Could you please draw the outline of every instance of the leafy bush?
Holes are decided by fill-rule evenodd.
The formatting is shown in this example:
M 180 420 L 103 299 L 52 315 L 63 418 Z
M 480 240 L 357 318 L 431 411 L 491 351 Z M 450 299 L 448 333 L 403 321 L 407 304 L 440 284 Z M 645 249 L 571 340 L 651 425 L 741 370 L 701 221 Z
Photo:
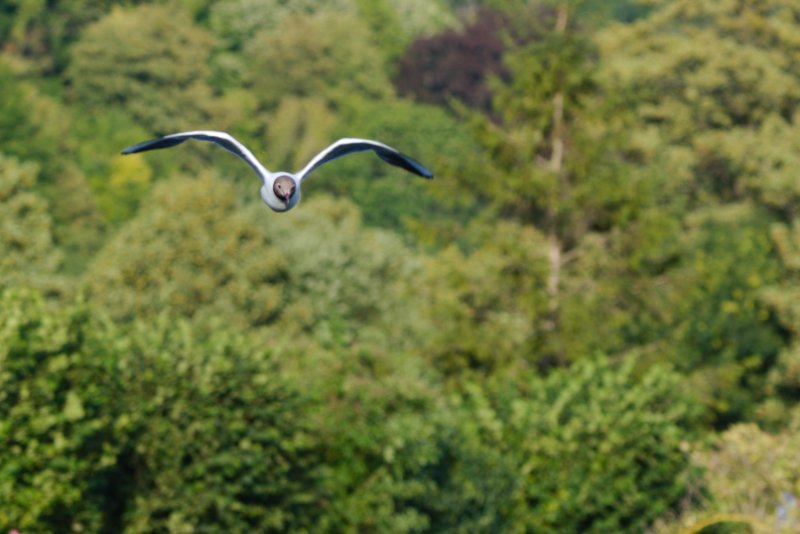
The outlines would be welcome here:
M 320 504 L 313 499 L 315 463 L 301 398 L 282 382 L 273 360 L 262 348 L 227 334 L 205 339 L 193 333 L 188 323 L 168 319 L 137 325 L 122 331 L 87 314 L 82 306 L 50 309 L 34 292 L 8 290 L 0 294 L 0 409 L 0 495 L 0 523 L 27 531 L 151 532 L 155 530 L 217 529 L 283 531 L 310 524 Z
M 519 467 L 524 478 L 520 496 L 525 528 L 537 532 L 641 532 L 658 517 L 679 504 L 690 487 L 692 471 L 686 449 L 689 436 L 685 426 L 693 410 L 677 393 L 678 375 L 661 368 L 653 368 L 637 379 L 631 360 L 618 367 L 603 359 L 578 362 L 572 369 L 555 371 L 549 377 L 522 384 L 525 394 L 519 397 L 502 396 L 502 407 L 508 417 L 506 425 L 507 445 L 520 459 Z

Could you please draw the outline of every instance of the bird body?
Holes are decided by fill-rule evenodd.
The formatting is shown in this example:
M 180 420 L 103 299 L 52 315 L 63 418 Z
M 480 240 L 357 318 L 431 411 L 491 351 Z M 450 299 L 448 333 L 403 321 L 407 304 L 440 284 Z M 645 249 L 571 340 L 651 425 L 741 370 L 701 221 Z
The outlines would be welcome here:
M 301 197 L 301 183 L 309 174 L 322 165 L 348 154 L 370 150 L 375 152 L 384 161 L 427 179 L 433 179 L 433 174 L 419 162 L 380 142 L 371 140 L 354 138 L 344 138 L 337 141 L 316 155 L 303 169 L 296 173 L 282 172 L 271 172 L 258 161 L 249 149 L 225 132 L 213 131 L 192 131 L 173 134 L 134 145 L 123 150 L 122 155 L 172 147 L 189 139 L 193 139 L 212 142 L 242 159 L 256 172 L 263 182 L 260 192 L 262 200 L 272 209 L 277 212 L 285 212 L 296 206 Z

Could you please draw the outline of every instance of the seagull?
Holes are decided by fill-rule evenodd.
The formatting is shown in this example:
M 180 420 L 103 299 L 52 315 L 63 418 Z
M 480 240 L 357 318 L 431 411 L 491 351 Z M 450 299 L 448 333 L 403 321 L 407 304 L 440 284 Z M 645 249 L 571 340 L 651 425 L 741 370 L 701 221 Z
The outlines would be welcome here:
M 354 138 L 341 138 L 313 157 L 303 169 L 296 173 L 268 171 L 255 157 L 251 151 L 229 134 L 219 131 L 190 131 L 168 135 L 131 146 L 122 151 L 123 155 L 131 154 L 150 150 L 168 148 L 179 144 L 189 139 L 213 142 L 242 159 L 256 172 L 263 182 L 260 192 L 262 200 L 275 212 L 285 212 L 297 205 L 301 196 L 300 185 L 309 174 L 320 166 L 341 157 L 352 153 L 372 150 L 384 161 L 427 179 L 433 179 L 433 174 L 420 163 L 389 146 L 377 141 Z

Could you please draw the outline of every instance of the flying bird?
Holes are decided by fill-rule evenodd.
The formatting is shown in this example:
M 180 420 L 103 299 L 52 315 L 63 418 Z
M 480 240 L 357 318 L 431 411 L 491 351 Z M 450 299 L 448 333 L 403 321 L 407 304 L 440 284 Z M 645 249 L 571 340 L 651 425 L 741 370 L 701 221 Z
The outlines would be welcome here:
M 384 161 L 427 179 L 433 179 L 433 174 L 420 163 L 395 149 L 377 141 L 354 138 L 339 139 L 312 158 L 304 168 L 296 173 L 269 171 L 257 160 L 250 150 L 230 135 L 219 131 L 191 131 L 168 135 L 131 146 L 121 151 L 124 155 L 175 146 L 189 139 L 213 142 L 242 159 L 256 172 L 263 182 L 260 192 L 263 201 L 274 211 L 285 212 L 297 205 L 301 196 L 300 186 L 303 180 L 313 171 L 324 164 L 351 153 L 372 150 Z

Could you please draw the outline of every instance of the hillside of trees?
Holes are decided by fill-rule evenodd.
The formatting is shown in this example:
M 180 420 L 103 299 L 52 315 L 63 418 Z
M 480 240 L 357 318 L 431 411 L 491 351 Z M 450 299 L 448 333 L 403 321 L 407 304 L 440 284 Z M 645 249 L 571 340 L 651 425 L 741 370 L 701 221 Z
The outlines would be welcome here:
M 196 533 L 232 532 L 429 533 L 791 533 L 800 531 L 800 2 L 787 0 L 7 0 L 0 2 L 0 532 Z M 295 171 L 338 137 L 371 137 L 398 148 L 434 170 L 434 181 L 419 180 L 367 153 L 349 156 L 317 170 L 304 184 L 302 204 L 282 215 L 263 206 L 253 171 L 219 147 L 194 141 L 169 150 L 122 156 L 121 149 L 154 136 L 193 129 L 225 130 L 247 145 L 270 169 Z

